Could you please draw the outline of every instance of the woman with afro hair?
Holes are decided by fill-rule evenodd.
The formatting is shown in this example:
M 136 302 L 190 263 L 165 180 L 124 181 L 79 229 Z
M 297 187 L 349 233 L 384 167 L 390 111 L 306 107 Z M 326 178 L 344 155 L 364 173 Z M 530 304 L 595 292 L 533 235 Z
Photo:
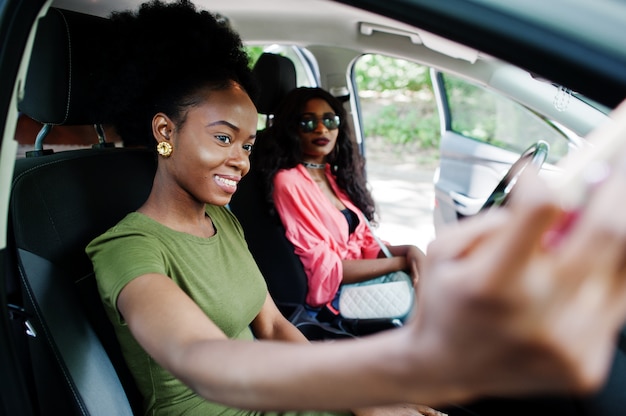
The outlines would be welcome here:
M 93 264 L 99 291 L 130 370 L 145 401 L 146 415 L 259 415 L 262 411 L 290 409 L 303 411 L 283 414 L 321 415 L 332 414 L 380 415 L 398 411 L 415 416 L 431 411 L 427 406 L 407 405 L 346 411 L 353 399 L 320 401 L 321 389 L 314 400 L 306 399 L 312 390 L 305 386 L 322 378 L 321 374 L 296 371 L 300 358 L 283 367 L 282 342 L 308 343 L 304 335 L 282 316 L 269 295 L 264 280 L 246 245 L 240 224 L 226 207 L 249 166 L 249 157 L 256 138 L 257 113 L 251 97 L 255 89 L 249 62 L 238 35 L 207 11 L 197 11 L 192 3 L 183 0 L 172 3 L 153 1 L 143 4 L 137 12 L 117 12 L 111 18 L 117 42 L 111 42 L 102 73 L 102 109 L 127 145 L 154 147 L 158 163 L 152 189 L 144 204 L 86 247 Z M 307 349 L 295 350 L 296 357 L 313 357 Z M 337 412 L 310 412 L 306 409 L 326 409 Z M 273 341 L 264 347 L 253 339 Z
M 557 226 L 562 212 L 538 180 L 525 189 L 526 198 L 514 201 L 496 215 L 468 221 L 431 245 L 420 283 L 419 312 L 403 327 L 361 339 L 310 343 L 279 311 L 247 246 L 240 224 L 227 207 L 242 177 L 250 170 L 250 155 L 256 139 L 257 113 L 251 97 L 255 88 L 240 38 L 211 13 L 197 10 L 188 0 L 171 3 L 152 1 L 135 12 L 116 13 L 112 17 L 115 37 L 102 62 L 102 108 L 125 142 L 154 148 L 157 166 L 151 190 L 144 204 L 94 240 L 85 249 L 92 262 L 100 295 L 128 366 L 143 396 L 145 415 L 288 415 L 353 414 L 361 416 L 434 414 L 434 410 L 411 403 L 441 406 L 490 394 L 500 396 L 546 392 L 587 392 L 601 384 L 612 352 L 613 338 L 623 321 L 626 295 L 622 254 L 626 243 L 620 236 L 608 240 L 606 227 L 598 226 L 598 219 L 619 222 L 620 191 L 626 186 L 620 174 L 596 188 L 592 212 L 581 212 L 577 227 L 560 239 L 561 250 L 536 250 L 547 231 Z M 594 282 L 592 302 L 579 302 L 577 285 Z M 620 245 L 619 258 L 606 245 Z M 536 281 L 541 281 L 541 291 L 533 290 Z

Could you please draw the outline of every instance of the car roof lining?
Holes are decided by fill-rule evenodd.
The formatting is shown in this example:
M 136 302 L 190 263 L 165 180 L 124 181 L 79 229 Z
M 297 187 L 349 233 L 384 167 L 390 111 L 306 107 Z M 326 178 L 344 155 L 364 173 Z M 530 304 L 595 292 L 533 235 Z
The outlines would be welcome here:
M 255 0 L 228 1 L 200 0 L 195 2 L 199 7 L 222 14 L 228 18 L 233 28 L 241 34 L 243 40 L 254 39 L 250 44 L 289 44 L 304 47 L 311 51 L 321 65 L 321 87 L 330 88 L 341 82 L 347 82 L 345 71 L 348 63 L 364 53 L 379 53 L 431 66 L 443 71 L 458 74 L 480 85 L 490 85 L 493 80 L 498 80 L 491 86 L 505 95 L 513 97 L 520 89 L 506 82 L 497 72 L 510 64 L 451 41 L 438 42 L 441 38 L 402 22 L 351 7 L 337 2 L 325 0 L 310 0 L 299 5 L 297 15 L 291 12 L 293 4 L 290 0 L 276 0 L 266 7 L 259 8 Z M 114 9 L 127 9 L 134 4 L 139 5 L 143 0 L 112 0 L 94 3 L 77 0 L 56 0 L 55 6 L 107 16 Z M 597 118 L 591 117 L 586 120 L 570 120 L 567 113 L 551 111 L 551 115 L 558 121 L 568 125 L 573 124 L 572 130 L 582 136 L 596 125 Z M 527 99 L 523 104 L 537 110 L 546 111 L 551 103 L 530 101 L 528 94 L 522 94 Z M 531 89 L 546 87 L 533 85 L 540 81 L 520 76 L 520 82 Z M 276 19 L 281 21 L 281 25 L 268 25 L 264 19 Z M 390 37 L 404 37 L 404 41 L 389 42 Z M 319 32 L 320 22 L 329 29 Z M 376 29 L 371 32 L 363 29 L 363 25 Z M 446 53 L 432 49 L 433 38 L 436 48 Z M 430 44 L 430 48 L 424 45 L 424 40 Z M 463 59 L 452 57 L 461 55 Z

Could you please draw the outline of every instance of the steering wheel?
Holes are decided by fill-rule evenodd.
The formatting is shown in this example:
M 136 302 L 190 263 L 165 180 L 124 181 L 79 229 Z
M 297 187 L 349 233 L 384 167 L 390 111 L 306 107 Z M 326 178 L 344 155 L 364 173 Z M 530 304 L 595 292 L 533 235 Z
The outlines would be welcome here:
M 480 212 L 484 211 L 492 207 L 504 205 L 508 200 L 512 189 L 524 170 L 529 167 L 538 172 L 547 157 L 549 149 L 549 144 L 544 141 L 538 141 L 525 150 L 517 161 L 511 167 L 489 196 L 481 208 Z

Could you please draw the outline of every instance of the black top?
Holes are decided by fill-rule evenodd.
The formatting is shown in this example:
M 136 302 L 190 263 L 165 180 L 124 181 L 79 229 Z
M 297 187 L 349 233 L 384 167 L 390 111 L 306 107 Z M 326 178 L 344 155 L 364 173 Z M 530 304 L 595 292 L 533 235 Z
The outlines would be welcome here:
M 349 229 L 349 234 L 352 234 L 355 230 L 359 223 L 360 222 L 358 216 L 354 212 L 347 208 L 344 209 L 340 212 L 345 216 L 348 223 Z

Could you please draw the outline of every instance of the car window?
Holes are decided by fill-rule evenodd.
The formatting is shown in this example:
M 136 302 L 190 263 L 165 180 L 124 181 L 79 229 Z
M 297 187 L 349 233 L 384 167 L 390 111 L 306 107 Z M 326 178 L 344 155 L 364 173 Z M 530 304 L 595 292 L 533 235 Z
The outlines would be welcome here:
M 361 128 L 367 151 L 374 153 L 380 150 L 386 150 L 409 163 L 430 164 L 436 162 L 439 137 L 439 118 L 430 80 L 429 67 L 405 60 L 376 54 L 368 54 L 359 58 L 354 65 L 354 83 L 358 96 L 361 119 Z
M 539 140 L 546 141 L 551 146 L 547 162 L 554 163 L 567 154 L 569 148 L 567 137 L 548 121 L 516 102 L 494 92 L 449 74 L 441 74 L 447 100 L 449 112 L 449 130 L 464 136 L 521 154 L 529 146 Z
M 393 244 L 413 244 L 424 249 L 434 236 L 432 212 L 434 202 L 433 177 L 439 158 L 440 125 L 437 107 L 430 79 L 429 67 L 409 61 L 379 54 L 365 54 L 355 61 L 352 70 L 352 82 L 359 119 L 360 135 L 365 156 L 368 180 L 376 203 L 379 220 L 377 235 Z

